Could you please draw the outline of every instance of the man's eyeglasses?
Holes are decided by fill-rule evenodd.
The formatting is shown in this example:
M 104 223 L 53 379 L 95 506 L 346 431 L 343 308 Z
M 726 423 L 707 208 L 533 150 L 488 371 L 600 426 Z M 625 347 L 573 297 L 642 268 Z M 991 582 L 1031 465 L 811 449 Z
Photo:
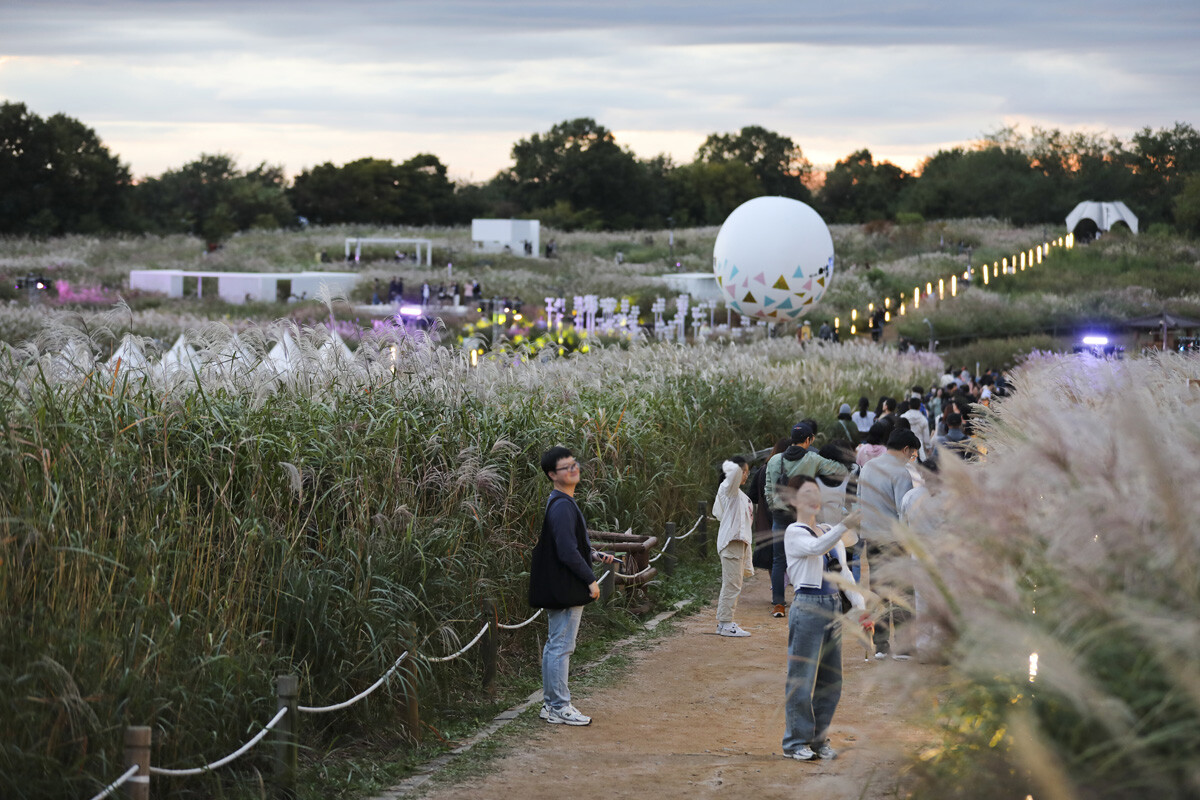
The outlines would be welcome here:
M 580 468 L 579 462 L 572 461 L 571 463 L 564 465 L 558 466 L 550 472 L 564 471 L 568 471 L 576 470 Z

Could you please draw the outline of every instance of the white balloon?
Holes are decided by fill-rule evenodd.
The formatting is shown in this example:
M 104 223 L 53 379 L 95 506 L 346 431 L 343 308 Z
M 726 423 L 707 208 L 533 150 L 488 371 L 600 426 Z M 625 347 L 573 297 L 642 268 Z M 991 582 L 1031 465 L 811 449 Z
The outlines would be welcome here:
M 728 306 L 741 314 L 776 321 L 800 320 L 808 309 L 818 302 L 828 287 L 834 272 L 834 249 L 829 229 L 816 211 L 803 202 L 784 197 L 764 196 L 747 201 L 733 211 L 721 227 L 714 246 L 713 270 Z

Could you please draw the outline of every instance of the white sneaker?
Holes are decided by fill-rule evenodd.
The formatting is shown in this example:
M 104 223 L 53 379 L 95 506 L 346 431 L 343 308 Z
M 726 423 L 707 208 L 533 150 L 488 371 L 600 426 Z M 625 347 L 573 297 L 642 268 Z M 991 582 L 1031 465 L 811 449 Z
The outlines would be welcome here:
M 547 722 L 551 724 L 563 724 L 573 726 L 585 726 L 590 724 L 591 718 L 583 714 L 571 704 L 559 709 L 550 709 L 548 713 Z
M 541 720 L 548 720 L 550 712 L 549 706 L 543 703 L 539 711 L 539 715 L 538 715 Z
M 815 752 L 816 759 L 825 760 L 831 760 L 836 759 L 838 754 L 831 746 L 829 740 L 825 740 Z
M 887 657 L 887 653 L 883 652 L 878 652 L 874 655 L 876 660 L 885 660 Z
M 731 622 L 718 629 L 718 634 L 723 636 L 740 638 L 751 636 L 751 633 L 740 628 L 736 622 Z
M 900 653 L 893 653 L 891 656 L 893 660 L 902 661 L 906 661 L 911 660 L 912 656 L 908 654 Z
M 783 757 L 801 761 L 811 761 L 815 759 L 816 755 L 812 749 L 805 745 L 797 750 L 790 752 L 785 752 Z

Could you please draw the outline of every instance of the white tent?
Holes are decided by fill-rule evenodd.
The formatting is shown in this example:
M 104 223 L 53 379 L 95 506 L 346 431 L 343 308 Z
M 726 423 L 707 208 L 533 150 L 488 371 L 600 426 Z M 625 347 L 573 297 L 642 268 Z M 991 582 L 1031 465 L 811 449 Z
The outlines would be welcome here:
M 1123 202 L 1117 201 L 1108 202 L 1090 201 L 1083 201 L 1078 204 L 1066 219 L 1067 230 L 1073 232 L 1082 220 L 1089 219 L 1096 223 L 1098 230 L 1105 232 L 1109 231 L 1115 222 L 1125 222 L 1134 234 L 1138 233 L 1138 219 Z

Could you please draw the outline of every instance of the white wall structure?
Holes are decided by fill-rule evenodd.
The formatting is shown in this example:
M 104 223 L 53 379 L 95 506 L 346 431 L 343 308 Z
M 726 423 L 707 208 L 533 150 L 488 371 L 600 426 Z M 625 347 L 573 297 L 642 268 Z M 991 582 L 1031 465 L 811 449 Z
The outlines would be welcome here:
M 432 240 L 424 238 L 374 238 L 350 237 L 345 239 L 345 260 L 350 261 L 352 246 L 354 253 L 354 262 L 361 261 L 362 244 L 415 244 L 416 256 L 416 261 L 419 265 L 423 260 L 426 266 L 432 266 Z M 422 246 L 424 250 L 424 258 L 422 258 Z
M 161 293 L 173 298 L 183 298 L 185 278 L 196 278 L 196 295 L 203 298 L 205 279 L 216 279 L 216 294 L 223 300 L 232 304 L 243 304 L 248 301 L 276 302 L 280 297 L 280 282 L 290 282 L 290 288 L 285 285 L 289 296 L 315 298 L 324 285 L 333 295 L 348 295 L 360 278 L 357 273 L 329 272 L 270 273 L 241 273 L 177 270 L 131 270 L 130 275 L 130 289 Z
M 711 272 L 689 272 L 660 275 L 660 277 L 669 288 L 675 291 L 688 294 L 692 299 L 699 301 L 715 300 L 722 301 L 726 299 L 717 283 L 715 275 Z
M 1102 202 L 1096 201 L 1083 201 L 1076 206 L 1066 218 L 1066 225 L 1069 232 L 1074 232 L 1079 223 L 1084 219 L 1091 219 L 1097 226 L 1100 231 L 1108 232 L 1115 222 L 1125 222 L 1134 234 L 1138 234 L 1138 219 L 1128 207 L 1121 201 Z
M 540 222 L 536 220 L 492 219 L 472 219 L 472 241 L 477 252 L 493 253 L 508 252 L 514 255 L 526 256 L 525 243 L 531 243 L 532 256 L 536 257 L 540 255 Z

